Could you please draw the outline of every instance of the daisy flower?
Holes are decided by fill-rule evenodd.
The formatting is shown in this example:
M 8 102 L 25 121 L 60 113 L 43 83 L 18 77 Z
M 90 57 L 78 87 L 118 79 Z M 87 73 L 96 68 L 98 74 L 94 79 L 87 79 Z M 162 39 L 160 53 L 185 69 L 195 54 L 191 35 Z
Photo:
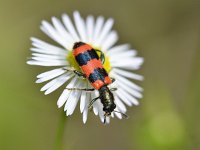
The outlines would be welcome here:
M 36 83 L 48 82 L 41 88 L 41 91 L 45 91 L 45 95 L 54 91 L 65 84 L 65 88 L 57 102 L 59 108 L 63 106 L 67 116 L 72 115 L 79 101 L 80 101 L 80 111 L 83 115 L 83 122 L 87 122 L 88 110 L 89 110 L 88 106 L 91 100 L 99 96 L 98 90 L 90 91 L 90 92 L 79 90 L 69 90 L 69 88 L 92 88 L 87 79 L 84 79 L 78 76 L 72 71 L 68 70 L 69 67 L 79 71 L 81 71 L 72 53 L 73 47 L 76 42 L 83 42 L 104 53 L 105 59 L 103 66 L 108 73 L 110 77 L 114 78 L 116 81 L 108 86 L 110 88 L 116 87 L 117 91 L 112 91 L 114 96 L 114 102 L 116 106 L 115 110 L 119 112 L 111 112 L 111 117 L 117 116 L 120 120 L 122 117 L 122 113 L 126 113 L 127 110 L 125 105 L 131 106 L 134 105 L 138 105 L 138 99 L 142 97 L 141 93 L 143 89 L 131 81 L 134 80 L 143 80 L 143 76 L 133 73 L 133 71 L 138 70 L 143 62 L 143 58 L 135 56 L 137 55 L 136 50 L 130 48 L 129 44 L 115 45 L 118 40 L 118 36 L 115 30 L 111 30 L 114 22 L 112 18 L 105 20 L 105 17 L 100 16 L 95 19 L 92 15 L 88 16 L 84 20 L 76 10 L 73 14 L 73 18 L 72 21 L 67 14 L 63 14 L 61 20 L 55 17 L 52 17 L 52 23 L 48 23 L 47 21 L 42 21 L 40 28 L 45 34 L 53 40 L 58 43 L 58 45 L 54 45 L 41 40 L 37 38 L 31 38 L 33 48 L 29 49 L 32 51 L 32 58 L 26 62 L 30 65 L 47 66 L 56 67 L 55 69 L 39 74 L 37 77 Z M 104 116 L 103 105 L 99 99 L 93 103 L 92 108 L 95 115 L 99 115 L 102 122 L 104 122 Z M 106 122 L 110 123 L 110 117 L 106 117 Z

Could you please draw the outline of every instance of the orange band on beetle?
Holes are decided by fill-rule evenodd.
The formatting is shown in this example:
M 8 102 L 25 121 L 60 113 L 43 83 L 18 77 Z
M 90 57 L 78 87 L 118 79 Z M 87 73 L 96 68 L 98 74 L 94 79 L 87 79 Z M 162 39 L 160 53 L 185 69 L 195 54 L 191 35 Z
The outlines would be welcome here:
M 88 62 L 86 65 L 81 66 L 82 71 L 86 74 L 86 75 L 88 78 L 90 74 L 93 73 L 94 69 L 99 68 L 103 68 L 103 66 L 100 60 L 94 59 L 93 59 L 89 61 Z
M 81 46 L 73 50 L 73 55 L 76 56 L 87 51 L 92 50 L 92 47 L 90 45 L 86 44 L 85 45 L 81 45 Z
M 110 77 L 108 76 L 107 75 L 104 79 L 104 83 L 107 84 L 107 85 L 112 83 L 112 81 Z
M 91 83 L 91 84 L 94 88 L 98 90 L 103 86 L 105 85 L 103 81 L 99 80 L 94 81 L 96 82 Z

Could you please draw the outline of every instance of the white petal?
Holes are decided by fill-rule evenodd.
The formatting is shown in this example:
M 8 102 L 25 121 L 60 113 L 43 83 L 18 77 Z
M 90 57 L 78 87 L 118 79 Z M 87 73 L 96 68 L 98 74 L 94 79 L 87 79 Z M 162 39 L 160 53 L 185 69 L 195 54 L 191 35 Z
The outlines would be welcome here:
M 84 91 L 82 91 L 82 93 L 80 101 L 80 109 L 81 113 L 82 113 L 85 107 L 86 101 L 86 92 Z
M 61 56 L 65 56 L 68 54 L 66 52 L 60 53 L 60 52 L 48 49 L 44 49 L 34 48 L 29 49 L 34 52 L 43 54 L 56 55 Z
M 65 48 L 69 50 L 69 45 L 68 45 L 69 43 L 66 39 L 62 38 L 54 28 L 55 27 L 51 27 L 53 26 L 51 25 L 46 21 L 42 21 L 42 23 L 41 27 L 40 27 L 42 31 L 55 41 L 57 42 Z
M 115 68 L 111 71 L 113 71 L 118 74 L 131 79 L 142 80 L 143 80 L 143 76 L 136 74 L 131 72 L 116 68 Z
M 49 71 L 39 75 L 36 77 L 40 77 L 36 82 L 37 83 L 41 83 L 45 81 L 47 81 L 61 75 L 66 72 L 65 70 L 61 69 L 54 69 L 56 70 Z M 41 77 L 42 75 L 44 77 Z
M 55 28 L 60 36 L 64 39 L 65 39 L 66 42 L 64 42 L 70 45 L 66 46 L 70 51 L 70 47 L 72 50 L 73 45 L 71 45 L 75 42 L 73 38 L 66 30 L 63 25 L 60 21 L 60 19 L 59 21 L 56 17 L 52 17 L 52 21 Z
M 120 110 L 118 110 L 118 108 L 116 108 L 116 111 L 118 111 L 119 112 L 116 112 L 113 113 L 118 117 L 116 118 L 122 119 L 122 115 L 119 113 L 117 113 L 120 112 Z
M 125 102 L 127 100 L 131 102 L 132 104 L 137 105 L 140 103 L 132 96 L 128 93 L 126 92 L 122 89 L 118 88 L 117 92 L 116 92 L 121 99 L 122 100 Z
M 132 106 L 132 101 L 128 101 L 130 100 L 128 99 L 122 94 L 121 94 L 120 90 L 117 90 L 115 93 L 120 99 L 121 100 L 127 105 L 130 106 Z
M 104 18 L 101 16 L 99 16 L 96 21 L 95 27 L 94 30 L 94 35 L 92 40 L 92 44 L 93 42 L 94 44 L 97 39 L 102 28 L 104 22 Z
M 57 80 L 56 81 L 55 79 L 51 81 L 44 85 L 40 90 L 40 91 L 44 91 L 48 89 L 55 84 Z
M 87 120 L 88 111 L 88 107 L 91 94 L 87 93 L 86 92 L 85 104 L 83 112 L 83 123 L 85 124 Z M 88 83 L 86 84 L 88 85 Z M 86 87 L 88 88 L 88 86 Z
M 73 75 L 74 74 L 69 73 L 67 73 L 63 75 L 57 78 L 56 78 L 53 80 L 44 85 L 41 89 L 41 91 L 43 91 L 57 87 L 58 82 L 59 84 L 62 83 L 64 84 L 66 81 L 70 79 Z M 64 79 L 65 81 L 65 82 L 63 81 Z M 46 92 L 45 94 L 47 94 Z
M 98 106 L 98 113 L 100 118 L 103 123 L 104 121 L 104 115 L 103 106 L 101 102 L 100 101 L 96 101 L 96 105 Z
M 94 35 L 93 36 L 94 32 L 94 17 L 92 16 L 88 16 L 86 20 L 86 27 L 88 39 L 88 43 L 91 43 L 92 41 L 92 39 Z
M 54 80 L 56 80 L 56 83 L 45 91 L 45 95 L 46 95 L 54 91 L 64 84 L 65 83 L 70 79 L 72 75 L 66 74 L 65 74 L 61 76 Z
M 106 124 L 109 124 L 110 122 L 110 117 L 106 117 Z
M 56 60 L 65 60 L 66 62 L 66 56 L 64 55 L 53 55 L 49 54 L 51 55 L 47 54 L 33 53 L 32 52 L 32 56 L 34 56 L 42 58 L 46 58 Z
M 72 92 L 69 90 L 65 89 L 59 98 L 57 102 L 57 104 L 59 108 L 65 103 L 69 96 L 69 94 Z M 77 81 L 77 78 L 79 77 L 74 76 L 74 77 L 66 87 L 69 88 L 73 88 Z
M 59 98 L 57 102 L 58 108 L 62 107 L 64 103 L 65 103 L 68 98 L 70 93 L 69 90 L 65 89 Z
M 31 57 L 32 60 L 39 61 L 47 63 L 57 63 L 55 64 L 59 63 L 68 64 L 68 63 L 65 59 L 61 60 L 62 59 L 58 60 L 57 60 L 49 58 L 35 57 Z
M 104 120 L 105 116 L 101 114 L 102 115 L 99 115 L 101 122 L 104 123 Z M 107 118 L 107 117 L 106 116 L 106 118 Z
M 101 100 L 98 100 L 94 102 L 93 107 L 93 108 L 96 107 L 97 111 L 96 109 L 97 113 L 94 114 L 99 115 L 101 121 L 104 122 L 104 115 L 103 106 L 101 102 L 99 101 Z M 96 90 L 95 92 L 95 96 L 93 97 L 98 97 L 98 93 L 99 94 Z
M 39 39 L 31 37 L 33 38 L 31 38 L 32 42 L 32 45 L 36 47 L 37 48 L 33 48 L 30 50 L 40 53 L 51 54 L 60 55 L 64 55 L 68 52 L 66 50 L 56 46 L 50 44 Z
M 103 42 L 101 41 L 105 41 L 105 39 L 108 39 L 106 37 L 109 33 L 113 25 L 114 22 L 115 21 L 111 18 L 107 20 L 104 25 L 99 36 L 96 40 L 97 45 L 98 44 L 101 44 Z
M 86 91 L 82 91 L 81 97 L 80 100 L 80 109 L 81 113 L 82 113 L 85 107 L 87 99 L 88 98 L 86 94 L 87 94 Z M 84 85 L 86 85 L 85 82 L 84 82 L 82 87 L 80 88 L 86 88 L 88 87 Z
M 144 60 L 142 59 L 144 58 L 140 58 L 136 57 L 138 58 L 133 58 L 129 59 L 131 58 L 121 60 L 121 61 L 114 59 L 116 60 L 110 59 L 110 63 L 113 64 L 110 66 L 115 67 L 120 67 L 124 69 L 130 69 L 135 70 L 139 69 Z
M 126 85 L 138 91 L 143 91 L 143 89 L 129 80 L 113 72 L 112 71 L 112 76 L 115 78 L 117 83 L 121 85 L 121 84 Z
M 86 107 L 83 112 L 83 123 L 85 124 L 87 120 L 88 110 L 88 108 Z
M 93 111 L 95 115 L 98 115 L 98 106 L 94 101 L 93 107 Z
M 64 111 L 65 110 L 66 110 L 66 114 L 67 116 L 72 115 L 75 109 L 77 104 L 82 92 L 78 90 L 73 90 L 70 94 L 70 95 L 65 105 Z M 81 86 L 81 82 L 80 79 L 78 83 L 77 81 L 77 84 L 73 87 L 76 88 L 81 88 L 80 84 Z
M 80 36 L 82 42 L 86 42 L 87 39 L 86 34 L 86 30 L 85 23 L 81 17 L 78 11 L 75 11 L 74 14 L 74 19 L 77 30 Z
M 55 73 L 56 75 L 58 72 L 62 72 L 63 70 L 63 68 L 57 68 L 59 69 L 54 69 L 46 72 L 40 73 L 42 74 L 37 75 L 37 78 L 42 78 L 50 75 Z
M 97 101 L 98 101 L 100 100 L 96 100 L 93 104 L 92 107 L 93 105 L 93 111 L 95 115 L 98 115 L 98 106 Z M 97 97 L 99 96 L 95 93 L 97 92 L 91 92 L 91 98 L 93 99 Z
M 115 103 L 117 107 L 120 111 L 120 112 L 125 113 L 126 112 L 126 108 L 124 104 L 120 101 L 118 97 L 116 95 L 115 99 Z
M 71 21 L 71 20 L 67 14 L 63 14 L 65 15 L 62 15 L 62 19 L 65 26 L 68 30 L 71 35 L 74 39 L 74 40 L 78 42 L 79 40 L 80 42 L 80 39 L 76 31 L 72 22 Z
M 106 51 L 110 48 L 117 42 L 118 38 L 118 36 L 116 32 L 114 31 L 112 31 L 112 33 L 111 31 L 105 40 L 102 44 L 102 50 Z
M 129 93 L 135 97 L 140 98 L 142 98 L 142 94 L 141 93 L 126 85 L 121 82 L 117 82 L 119 86 Z
M 27 64 L 32 65 L 45 66 L 64 66 L 68 65 L 68 63 L 63 61 L 61 62 L 62 61 L 56 62 L 47 62 L 34 60 L 31 60 L 27 61 Z
M 70 95 L 65 105 L 66 114 L 67 116 L 72 115 L 75 109 L 81 94 L 81 91 L 72 91 L 70 94 Z
M 114 112 L 112 112 L 111 115 L 112 118 L 114 118 Z
M 127 58 L 134 59 L 133 56 L 134 56 L 138 53 L 134 50 L 130 50 L 121 52 L 116 53 L 118 52 L 114 52 L 110 55 L 111 57 L 109 58 L 116 60 L 117 59 L 121 59 L 122 60 Z
M 109 55 L 112 53 L 117 53 L 125 51 L 129 49 L 130 45 L 128 44 L 121 44 L 123 45 L 119 45 L 112 47 L 110 50 L 109 48 L 106 54 Z

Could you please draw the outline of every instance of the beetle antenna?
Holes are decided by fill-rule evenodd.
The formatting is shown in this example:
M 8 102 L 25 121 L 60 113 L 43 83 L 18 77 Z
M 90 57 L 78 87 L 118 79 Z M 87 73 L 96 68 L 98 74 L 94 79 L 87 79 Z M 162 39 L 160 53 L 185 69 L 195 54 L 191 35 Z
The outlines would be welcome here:
M 124 113 L 114 110 L 113 112 L 119 113 L 122 114 L 123 117 L 127 119 L 130 117 Z

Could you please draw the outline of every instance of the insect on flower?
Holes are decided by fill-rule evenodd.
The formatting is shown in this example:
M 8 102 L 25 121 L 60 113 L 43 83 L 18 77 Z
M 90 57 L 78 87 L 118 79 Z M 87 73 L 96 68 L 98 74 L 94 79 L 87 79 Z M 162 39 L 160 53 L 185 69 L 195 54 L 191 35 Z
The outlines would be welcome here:
M 85 43 L 81 42 L 76 42 L 73 47 L 73 54 L 77 62 L 81 68 L 82 72 L 76 71 L 78 70 L 73 70 L 75 74 L 76 74 L 83 77 L 88 79 L 91 84 L 94 88 L 90 89 L 82 89 L 72 88 L 68 90 L 77 90 L 90 91 L 94 91 L 95 89 L 99 91 L 99 97 L 93 98 L 89 105 L 89 109 L 97 99 L 100 99 L 102 104 L 103 104 L 103 111 L 105 112 L 104 116 L 104 124 L 106 120 L 106 116 L 110 116 L 116 107 L 115 103 L 114 102 L 114 97 L 111 91 L 114 90 L 118 90 L 115 87 L 110 90 L 107 86 L 110 84 L 115 81 L 115 79 L 111 79 L 106 71 L 103 66 L 105 59 L 104 53 L 100 51 L 101 54 L 99 59 L 99 57 L 96 51 L 100 50 L 95 50 L 89 45 Z M 123 116 L 127 117 L 127 115 L 120 112 L 117 112 L 123 114 Z
M 93 110 L 94 114 L 99 116 L 102 122 L 109 123 L 110 119 L 107 115 L 112 117 L 116 116 L 120 119 L 124 116 L 127 110 L 125 104 L 129 106 L 138 105 L 137 99 L 141 98 L 143 89 L 130 80 L 143 80 L 143 76 L 133 73 L 133 71 L 138 70 L 143 62 L 143 58 L 137 56 L 137 51 L 133 49 L 132 50 L 128 44 L 115 45 L 118 39 L 117 31 L 112 30 L 113 20 L 111 17 L 105 21 L 104 17 L 100 16 L 96 19 L 92 16 L 87 16 L 85 21 L 76 10 L 73 15 L 73 20 L 66 14 L 62 14 L 62 22 L 55 17 L 52 17 L 52 25 L 46 21 L 42 21 L 41 30 L 49 37 L 61 46 L 56 46 L 36 38 L 31 38 L 33 47 L 32 49 L 31 47 L 32 55 L 31 59 L 26 62 L 31 65 L 58 67 L 57 68 L 40 74 L 37 77 L 36 83 L 40 83 L 48 81 L 41 89 L 41 91 L 45 91 L 45 94 L 49 94 L 65 84 L 65 88 L 57 102 L 59 108 L 63 106 L 67 116 L 72 115 L 79 101 L 80 101 L 80 110 L 83 115 L 83 122 L 86 123 L 89 108 Z

